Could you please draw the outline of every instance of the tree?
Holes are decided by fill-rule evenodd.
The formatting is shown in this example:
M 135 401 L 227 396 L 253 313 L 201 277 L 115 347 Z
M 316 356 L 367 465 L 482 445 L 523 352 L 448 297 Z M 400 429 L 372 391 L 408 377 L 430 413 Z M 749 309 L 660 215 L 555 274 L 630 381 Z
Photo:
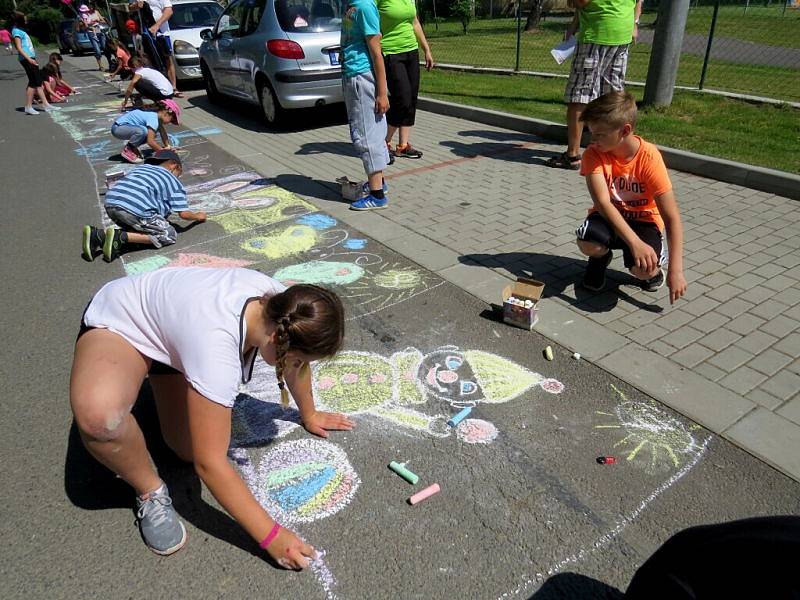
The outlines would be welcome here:
M 524 31 L 527 32 L 538 29 L 539 23 L 543 14 L 544 0 L 531 0 L 531 7 L 527 17 L 526 23 L 524 27 Z
M 459 19 L 462 25 L 464 34 L 466 35 L 468 28 L 473 16 L 473 9 L 472 0 L 453 0 L 451 6 L 451 14 Z

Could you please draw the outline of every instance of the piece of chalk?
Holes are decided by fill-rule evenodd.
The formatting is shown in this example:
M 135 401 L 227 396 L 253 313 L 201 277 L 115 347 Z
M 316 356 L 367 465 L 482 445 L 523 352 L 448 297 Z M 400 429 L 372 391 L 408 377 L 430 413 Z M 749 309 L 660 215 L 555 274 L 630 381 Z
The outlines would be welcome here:
M 552 361 L 553 359 L 553 351 L 551 346 L 547 346 L 544 350 L 544 356 L 548 361 Z
M 466 407 L 446 422 L 450 427 L 454 427 L 470 414 L 472 410 L 472 407 Z
M 580 360 L 581 356 L 580 353 L 576 352 L 571 356 L 576 360 Z
M 412 506 L 439 492 L 441 487 L 435 483 L 430 486 L 411 496 L 408 501 Z
M 419 476 L 409 470 L 403 465 L 394 461 L 389 463 L 389 468 L 409 482 L 409 483 L 414 484 L 418 483 L 419 479 Z

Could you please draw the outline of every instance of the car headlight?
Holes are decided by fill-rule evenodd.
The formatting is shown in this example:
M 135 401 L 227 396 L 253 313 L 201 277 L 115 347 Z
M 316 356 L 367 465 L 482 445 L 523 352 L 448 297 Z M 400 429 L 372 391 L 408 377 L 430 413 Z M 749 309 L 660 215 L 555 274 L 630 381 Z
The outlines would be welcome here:
M 181 40 L 173 41 L 173 48 L 174 54 L 179 55 L 196 55 L 197 51 L 195 47 L 189 43 Z

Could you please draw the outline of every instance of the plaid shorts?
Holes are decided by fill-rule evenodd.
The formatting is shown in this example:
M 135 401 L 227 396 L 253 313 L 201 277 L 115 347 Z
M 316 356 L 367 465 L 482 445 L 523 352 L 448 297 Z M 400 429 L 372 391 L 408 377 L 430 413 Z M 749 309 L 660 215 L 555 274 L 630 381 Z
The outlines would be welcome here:
M 595 44 L 585 44 L 579 42 L 574 55 L 569 78 L 565 93 L 565 102 L 587 104 L 593 100 L 611 91 L 623 91 L 626 71 L 629 45 L 611 46 Z
M 144 218 L 139 217 L 120 207 L 111 205 L 106 205 L 106 211 L 110 219 L 125 230 L 131 230 L 148 235 L 153 245 L 157 248 L 176 243 L 177 239 L 177 233 L 173 225 L 165 218 L 160 215 Z

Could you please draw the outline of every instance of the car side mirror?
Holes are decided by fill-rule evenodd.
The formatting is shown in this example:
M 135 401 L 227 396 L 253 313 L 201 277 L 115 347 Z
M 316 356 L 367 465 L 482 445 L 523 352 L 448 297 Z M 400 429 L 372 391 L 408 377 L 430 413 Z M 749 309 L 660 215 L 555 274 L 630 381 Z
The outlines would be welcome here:
M 211 41 L 213 38 L 213 31 L 210 29 L 204 29 L 199 34 L 201 39 L 205 41 Z

